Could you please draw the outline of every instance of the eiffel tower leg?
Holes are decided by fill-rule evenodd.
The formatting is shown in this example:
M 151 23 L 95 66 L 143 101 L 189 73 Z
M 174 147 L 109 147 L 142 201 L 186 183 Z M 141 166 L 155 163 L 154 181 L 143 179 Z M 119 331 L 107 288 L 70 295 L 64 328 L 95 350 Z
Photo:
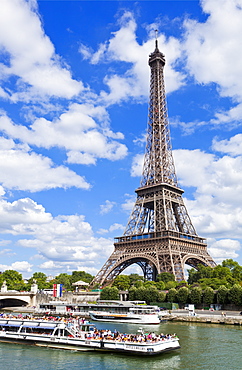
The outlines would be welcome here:
M 144 276 L 144 280 L 153 281 L 155 281 L 157 276 L 157 271 L 156 267 L 152 264 L 148 262 L 144 261 L 138 261 L 137 263 L 141 268 L 143 272 Z

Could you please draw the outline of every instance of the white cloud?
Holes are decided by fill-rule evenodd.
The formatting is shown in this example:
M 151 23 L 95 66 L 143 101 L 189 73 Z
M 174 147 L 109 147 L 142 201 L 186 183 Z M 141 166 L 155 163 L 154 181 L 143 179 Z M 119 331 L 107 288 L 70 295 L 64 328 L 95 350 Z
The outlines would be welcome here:
M 113 208 L 116 204 L 116 202 L 111 202 L 113 201 L 106 200 L 105 203 L 106 204 L 100 205 L 100 214 L 103 215 L 109 213 Z
M 184 24 L 186 32 L 184 47 L 187 55 L 187 67 L 190 74 L 194 76 L 197 82 L 206 84 L 213 83 L 217 83 L 219 93 L 223 96 L 231 97 L 237 105 L 227 111 L 221 111 L 217 113 L 211 123 L 218 125 L 230 122 L 234 125 L 235 123 L 239 124 L 242 110 L 241 101 L 242 103 L 242 82 L 241 78 L 242 72 L 242 65 L 240 61 L 242 57 L 241 41 L 242 25 L 242 0 L 221 0 L 218 7 L 217 0 L 202 0 L 201 3 L 203 10 L 209 16 L 205 22 L 201 23 L 195 20 L 187 19 Z
M 0 229 L 2 233 L 10 233 L 15 235 L 24 234 L 33 234 L 35 229 L 36 225 L 45 224 L 49 223 L 52 219 L 51 213 L 46 213 L 44 208 L 42 205 L 38 204 L 29 198 L 24 198 L 15 201 L 11 203 L 5 200 L 1 199 L 0 202 Z
M 1 69 L 2 75 L 6 78 L 13 75 L 19 78 L 15 87 L 20 87 L 19 91 L 11 95 L 14 101 L 21 99 L 27 100 L 39 94 L 66 98 L 70 98 L 80 93 L 83 88 L 82 83 L 74 80 L 68 68 L 62 65 L 60 58 L 55 53 L 54 46 L 48 37 L 44 33 L 39 16 L 36 11 L 37 5 L 36 1 L 28 2 L 24 0 L 1 0 L 0 25 L 0 43 L 2 50 L 4 50 L 9 59 L 9 64 L 1 64 Z M 22 93 L 24 84 L 26 90 Z
M 242 134 L 237 134 L 229 139 L 219 140 L 218 138 L 214 138 L 212 146 L 213 150 L 223 153 L 226 153 L 233 156 L 242 155 Z
M 228 259 L 234 259 L 238 258 L 239 254 L 237 253 L 241 248 L 240 242 L 238 240 L 228 239 L 222 239 L 217 241 L 213 240 L 208 240 L 208 249 L 212 256 L 215 260 L 217 263 L 221 263 L 223 260 Z
M 122 209 L 126 212 L 131 212 L 134 206 L 136 200 L 136 196 L 135 195 L 125 194 L 125 198 L 126 196 L 125 202 L 121 205 Z
M 242 196 L 242 157 L 233 158 L 228 156 L 217 158 L 216 156 L 196 150 L 195 151 L 183 150 L 178 150 L 174 152 L 178 177 L 182 186 L 194 187 L 193 200 L 185 199 L 186 204 L 193 223 L 199 235 L 213 238 L 238 239 L 242 239 L 242 212 L 241 208 Z M 214 244 L 211 249 L 215 248 L 214 254 L 218 255 L 218 244 Z M 232 249 L 239 244 L 237 240 L 233 243 L 230 243 Z M 229 252 L 231 256 L 236 254 L 235 249 Z M 221 246 L 222 240 L 219 244 Z
M 24 145 L 15 145 L 13 141 L 2 138 L 0 138 L 1 147 L 0 152 L 0 182 L 4 188 L 8 189 L 29 190 L 30 192 L 34 192 L 44 190 L 61 187 L 65 188 L 74 186 L 78 188 L 89 189 L 90 186 L 83 177 L 79 176 L 74 172 L 63 166 L 55 166 L 50 158 L 42 156 L 30 151 L 28 146 Z
M 54 260 L 60 262 L 79 262 L 92 263 L 100 260 L 100 251 L 102 254 L 102 258 L 107 258 L 111 253 L 113 246 L 112 240 L 101 238 L 95 238 L 90 224 L 86 222 L 84 216 L 71 215 L 73 216 L 59 216 L 53 219 L 48 223 L 37 225 L 32 225 L 32 230 L 34 230 L 34 235 L 33 239 L 20 239 L 18 243 L 24 247 L 34 248 L 44 257 L 49 260 Z
M 144 154 L 138 154 L 133 157 L 131 168 L 131 176 L 135 177 L 137 176 L 141 176 L 143 167 L 144 159 Z
M 127 147 L 114 139 L 123 139 L 123 134 L 119 133 L 113 133 L 109 128 L 109 117 L 104 107 L 96 107 L 90 104 L 71 104 L 68 110 L 60 115 L 60 117 L 52 122 L 44 118 L 36 119 L 30 127 L 14 124 L 9 117 L 4 114 L 0 117 L 0 128 L 5 134 L 14 139 L 20 140 L 25 143 L 49 149 L 53 147 L 66 148 L 69 163 L 90 164 L 95 164 L 97 158 L 106 158 L 113 161 L 123 158 L 127 155 Z
M 113 104 L 131 97 L 139 99 L 148 95 L 149 68 L 147 65 L 147 57 L 151 51 L 155 48 L 154 37 L 141 45 L 139 45 L 136 39 L 136 32 L 137 24 L 131 12 L 126 11 L 119 20 L 120 27 L 118 31 L 114 32 L 114 36 L 106 42 L 101 44 L 98 50 L 94 54 L 90 49 L 86 52 L 87 48 L 81 48 L 81 52 L 85 55 L 85 59 L 89 57 L 91 62 L 96 64 L 102 62 L 103 60 L 108 61 L 131 63 L 132 67 L 128 67 L 125 73 L 121 75 L 117 73 L 113 72 L 109 74 L 104 78 L 104 82 L 109 88 L 109 92 L 101 91 L 101 97 L 109 104 Z M 184 77 L 181 72 L 176 71 L 173 65 L 177 59 L 181 56 L 181 48 L 179 42 L 174 38 L 165 39 L 164 35 L 159 35 L 159 47 L 162 52 L 167 55 L 166 72 L 166 89 L 168 93 L 177 89 L 184 83 Z
M 15 270 L 19 272 L 31 272 L 32 270 L 33 265 L 31 264 L 27 261 L 16 261 L 10 265 L 6 265 L 0 264 L 0 270 L 2 271 L 11 270 Z

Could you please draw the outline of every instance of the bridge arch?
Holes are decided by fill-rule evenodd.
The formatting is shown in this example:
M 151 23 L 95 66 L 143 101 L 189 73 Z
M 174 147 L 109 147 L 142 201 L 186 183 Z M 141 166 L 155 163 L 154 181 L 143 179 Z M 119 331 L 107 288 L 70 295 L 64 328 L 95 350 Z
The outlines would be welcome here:
M 24 300 L 16 298 L 12 298 L 12 297 L 10 298 L 0 298 L 0 308 L 12 307 L 16 307 L 27 306 L 28 304 L 28 302 Z
M 151 256 L 141 254 L 131 258 L 129 257 L 131 256 L 124 257 L 120 260 L 116 262 L 112 268 L 106 276 L 105 281 L 103 281 L 103 286 L 107 285 L 111 282 L 123 271 L 128 267 L 132 265 L 133 264 L 138 264 L 141 268 L 143 272 L 144 276 L 145 279 L 150 280 L 155 280 L 156 277 L 158 272 L 156 259 Z
M 198 263 L 199 264 L 203 264 L 201 265 L 213 267 L 215 266 L 211 264 L 210 261 L 209 261 L 201 256 L 195 255 L 190 254 L 183 257 L 182 261 L 183 269 L 185 264 L 186 264 L 196 269 L 197 270 Z

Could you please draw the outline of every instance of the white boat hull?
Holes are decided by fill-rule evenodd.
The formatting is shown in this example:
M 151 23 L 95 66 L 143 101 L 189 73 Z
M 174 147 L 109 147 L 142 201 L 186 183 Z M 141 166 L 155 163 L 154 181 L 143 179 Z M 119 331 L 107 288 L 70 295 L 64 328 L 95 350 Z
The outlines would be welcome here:
M 41 336 L 43 337 L 35 336 L 34 334 L 30 335 L 3 333 L 0 332 L 0 342 L 8 342 L 22 344 L 34 345 L 40 347 L 53 348 L 58 349 L 80 351 L 90 351 L 113 352 L 118 352 L 141 355 L 152 355 L 159 354 L 177 349 L 181 348 L 180 347 L 178 339 L 173 339 L 163 341 L 165 342 L 151 343 L 142 343 L 122 342 L 118 342 L 114 340 L 106 340 L 84 339 L 72 338 L 68 339 L 64 338 L 52 338 Z
M 105 312 L 101 312 L 89 311 L 89 314 L 92 320 L 97 321 L 107 322 L 126 323 L 134 324 L 147 325 L 153 325 L 160 324 L 161 320 L 159 319 L 158 315 L 144 315 L 124 314 L 114 314 Z

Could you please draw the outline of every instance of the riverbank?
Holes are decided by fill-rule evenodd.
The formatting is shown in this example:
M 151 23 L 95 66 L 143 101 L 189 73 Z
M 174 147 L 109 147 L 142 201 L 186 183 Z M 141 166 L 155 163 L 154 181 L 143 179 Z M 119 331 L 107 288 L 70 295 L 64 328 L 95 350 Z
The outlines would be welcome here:
M 242 324 L 242 315 L 240 315 L 240 312 L 235 311 L 226 313 L 219 311 L 210 312 L 206 311 L 195 311 L 195 315 L 190 315 L 187 311 L 183 310 L 179 311 L 178 309 L 177 311 L 173 311 L 166 317 L 168 321 L 181 322 L 187 322 L 200 323 L 213 324 L 230 325 L 234 325 L 241 326 Z

